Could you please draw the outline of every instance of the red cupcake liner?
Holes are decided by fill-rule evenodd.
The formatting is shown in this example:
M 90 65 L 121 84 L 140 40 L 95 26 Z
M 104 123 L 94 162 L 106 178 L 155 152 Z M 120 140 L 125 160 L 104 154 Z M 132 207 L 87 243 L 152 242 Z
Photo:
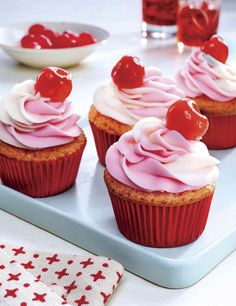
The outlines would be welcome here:
M 202 141 L 206 144 L 209 149 L 224 149 L 234 147 L 236 146 L 236 115 L 222 116 L 214 116 L 206 115 L 209 121 L 209 128 L 204 136 L 203 135 Z
M 202 200 L 191 204 L 174 207 L 153 206 L 138 204 L 118 197 L 109 191 L 110 196 L 117 224 L 120 231 L 126 238 L 138 244 L 139 244 L 151 247 L 158 247 L 162 248 L 167 247 L 174 247 L 187 244 L 195 240 L 200 236 L 204 229 L 206 224 L 213 194 Z
M 82 156 L 86 143 L 79 149 L 80 150 L 67 156 L 53 160 L 36 162 L 37 161 L 28 161 L 18 160 L 14 158 L 9 158 L 1 154 L 0 155 L 0 159 L 1 179 L 3 184 L 20 192 L 33 197 L 46 197 L 60 193 L 71 187 L 75 182 L 79 167 Z
M 96 148 L 98 157 L 100 162 L 104 167 L 105 165 L 105 159 L 106 153 L 108 149 L 111 145 L 119 140 L 120 136 L 110 134 L 96 127 L 97 126 L 90 121 L 89 120 L 93 134 Z

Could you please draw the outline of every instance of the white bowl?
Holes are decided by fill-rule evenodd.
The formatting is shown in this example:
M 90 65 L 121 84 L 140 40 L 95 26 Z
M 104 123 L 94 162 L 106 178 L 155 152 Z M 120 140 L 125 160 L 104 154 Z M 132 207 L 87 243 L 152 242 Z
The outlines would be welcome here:
M 63 22 L 40 22 L 45 26 L 59 32 L 62 32 L 66 30 L 70 30 L 76 32 L 76 33 L 87 32 L 91 33 L 96 39 L 96 43 L 90 45 L 78 47 L 57 49 L 34 49 L 22 48 L 20 45 L 20 41 L 23 36 L 26 35 L 28 29 L 33 23 L 25 23 L 13 24 L 8 26 L 0 27 L 0 47 L 11 57 L 24 64 L 32 67 L 41 68 L 47 66 L 53 66 L 66 67 L 76 65 L 96 50 L 97 46 L 108 39 L 109 33 L 101 28 L 86 24 Z

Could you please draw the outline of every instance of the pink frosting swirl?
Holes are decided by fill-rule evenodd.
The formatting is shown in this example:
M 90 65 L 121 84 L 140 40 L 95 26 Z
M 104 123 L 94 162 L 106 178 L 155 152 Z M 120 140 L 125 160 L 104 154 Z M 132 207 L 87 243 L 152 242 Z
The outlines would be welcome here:
M 187 97 L 193 98 L 204 94 L 214 100 L 221 101 L 221 102 L 228 101 L 236 97 L 236 69 L 228 64 L 224 64 L 218 61 L 212 57 L 204 53 L 200 50 L 196 50 L 192 52 L 190 57 L 185 67 L 178 72 L 176 76 L 176 80 L 178 85 L 185 93 Z
M 167 129 L 161 120 L 149 117 L 138 122 L 132 130 L 122 135 L 118 142 L 117 142 L 108 149 L 106 156 L 106 166 L 110 174 L 119 181 L 133 188 L 149 191 L 164 191 L 174 193 L 182 192 L 188 190 L 195 190 L 215 181 L 218 175 L 218 170 L 216 166 L 219 161 L 209 155 L 207 148 L 204 144 L 199 141 L 190 141 L 185 139 L 181 134 L 176 131 Z
M 145 68 L 145 76 L 143 86 L 131 89 L 119 89 L 116 85 L 112 83 L 108 85 L 102 86 L 96 90 L 94 97 L 94 104 L 98 111 L 103 114 L 125 124 L 134 125 L 139 120 L 149 116 L 153 116 L 164 119 L 168 108 L 172 104 L 177 100 L 184 97 L 184 92 L 178 88 L 175 81 L 162 76 L 160 70 L 152 67 Z
M 69 143 L 79 136 L 81 131 L 77 123 L 80 117 L 79 115 L 72 113 L 71 102 L 67 101 L 63 102 L 51 102 L 47 99 L 40 97 L 40 95 L 34 93 L 34 81 L 25 81 L 25 82 L 15 85 L 8 96 L 3 100 L 3 107 L 0 111 L 0 139 L 9 144 L 20 148 L 33 149 L 38 149 L 56 146 Z

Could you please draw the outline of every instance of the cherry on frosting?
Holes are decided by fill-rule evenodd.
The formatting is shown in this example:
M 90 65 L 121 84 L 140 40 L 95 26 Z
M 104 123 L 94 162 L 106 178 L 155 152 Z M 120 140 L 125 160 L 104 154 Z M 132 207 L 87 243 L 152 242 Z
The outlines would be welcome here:
M 226 45 L 221 37 L 217 35 L 213 35 L 209 40 L 204 42 L 201 47 L 201 51 L 212 56 L 213 57 L 217 60 L 223 63 L 225 63 L 228 57 L 228 46 Z
M 143 65 L 139 58 L 131 56 L 123 56 L 116 64 L 113 68 L 111 74 L 113 81 L 119 88 L 128 88 L 130 89 L 139 87 L 143 85 L 144 76 L 145 74 L 145 70 Z
M 72 76 L 70 73 L 63 69 L 55 67 L 46 67 L 41 70 L 37 77 L 35 84 L 35 92 L 37 93 L 39 92 L 42 97 L 49 98 L 53 102 L 62 102 L 68 97 L 71 92 L 72 88 Z
M 194 101 L 190 99 L 185 98 L 180 100 L 179 100 L 172 104 L 169 108 L 166 117 L 166 124 L 167 128 L 171 130 L 175 130 L 182 134 L 187 140 L 197 140 L 201 138 L 206 132 L 208 128 L 209 124 L 207 117 L 201 114 L 198 105 Z

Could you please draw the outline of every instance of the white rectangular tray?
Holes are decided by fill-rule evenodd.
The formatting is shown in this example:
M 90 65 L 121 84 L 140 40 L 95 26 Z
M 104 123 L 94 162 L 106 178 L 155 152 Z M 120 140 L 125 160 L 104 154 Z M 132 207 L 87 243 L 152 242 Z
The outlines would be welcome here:
M 235 195 L 236 179 L 236 149 L 212 151 L 211 154 L 221 160 L 220 169 L 220 176 L 217 182 L 217 187 L 210 212 L 208 222 L 205 230 L 201 237 L 193 243 L 182 247 L 161 249 L 141 246 L 129 241 L 120 234 L 116 225 L 109 197 L 103 179 L 103 173 L 104 169 L 98 162 L 90 128 L 85 128 L 88 141 L 83 157 L 76 184 L 68 191 L 53 197 L 38 199 L 33 199 L 0 184 L 0 208 L 65 239 L 96 254 L 112 257 L 123 264 L 126 269 L 142 277 L 159 285 L 170 288 L 184 288 L 197 282 L 229 254 L 236 249 L 236 199 Z

